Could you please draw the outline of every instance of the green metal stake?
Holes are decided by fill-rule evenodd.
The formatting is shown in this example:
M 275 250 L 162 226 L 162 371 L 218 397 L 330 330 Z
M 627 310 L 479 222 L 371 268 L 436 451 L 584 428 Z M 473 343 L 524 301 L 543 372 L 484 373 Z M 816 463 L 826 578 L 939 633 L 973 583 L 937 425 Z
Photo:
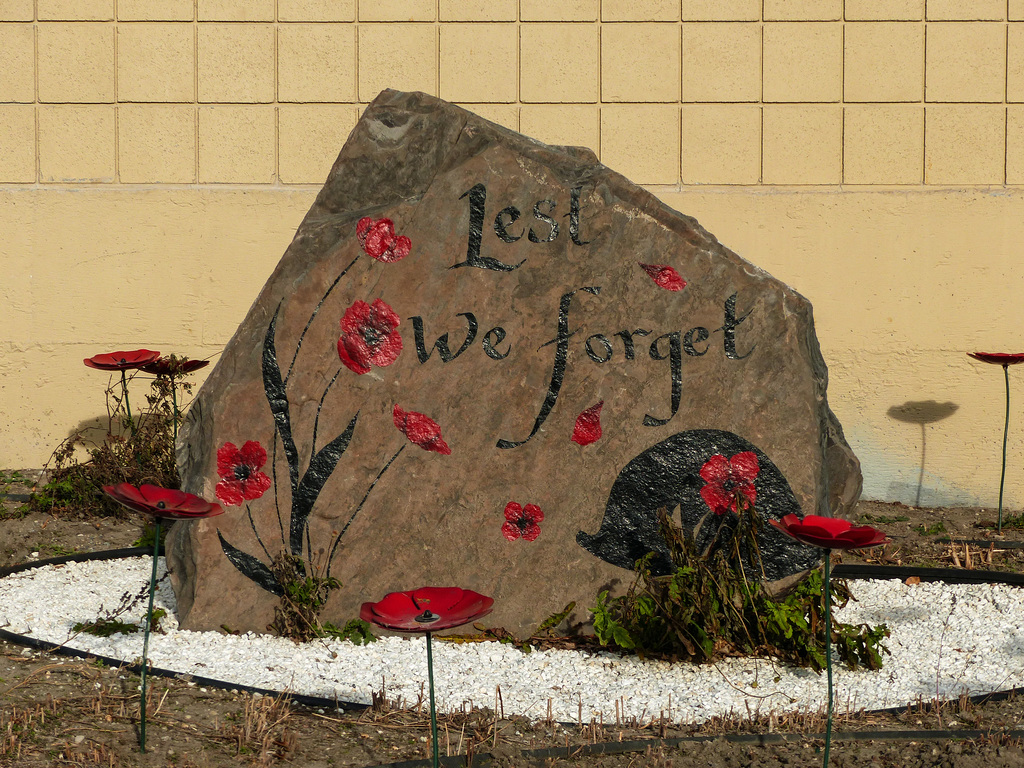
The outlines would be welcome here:
M 825 615 L 825 648 L 827 679 L 827 719 L 823 763 L 824 768 L 828 767 L 830 747 L 832 723 L 833 682 L 830 645 L 831 623 L 830 571 L 831 550 L 826 550 L 823 593 L 825 605 L 824 609 Z
M 1008 364 L 1003 363 L 1005 383 L 1006 397 L 1004 432 L 1002 451 L 1002 463 L 999 496 L 997 533 L 1001 534 L 1002 512 L 1004 485 L 1006 466 L 1007 441 L 1010 409 L 1010 396 L 1008 372 Z
M 428 670 L 429 698 L 431 721 L 432 747 L 432 764 L 433 768 L 439 768 L 439 760 L 438 737 L 435 703 L 433 669 L 431 639 L 431 632 L 426 632 L 426 639 Z
M 135 435 L 136 429 L 131 414 L 125 370 L 121 369 L 121 378 L 122 388 L 128 421 L 129 427 L 133 436 Z
M 140 710 L 140 739 L 141 751 L 145 754 L 146 729 L 147 670 L 148 646 L 150 633 L 156 583 L 157 566 L 159 553 L 161 525 L 158 516 L 155 520 L 155 537 L 153 555 L 153 561 L 150 584 L 149 604 L 144 631 L 144 644 L 142 658 L 141 683 L 142 692 Z M 428 644 L 428 660 L 429 658 L 429 642 Z

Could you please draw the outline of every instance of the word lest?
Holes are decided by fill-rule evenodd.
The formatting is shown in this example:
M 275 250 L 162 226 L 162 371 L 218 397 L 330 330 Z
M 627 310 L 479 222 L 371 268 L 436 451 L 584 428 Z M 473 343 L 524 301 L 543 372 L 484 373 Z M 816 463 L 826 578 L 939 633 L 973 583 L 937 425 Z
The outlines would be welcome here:
M 451 269 L 468 266 L 504 272 L 510 272 L 522 266 L 526 258 L 515 264 L 508 264 L 492 257 L 481 256 L 487 192 L 484 184 L 478 183 L 461 195 L 459 199 L 468 198 L 469 208 L 469 228 L 466 260 L 452 265 Z M 556 207 L 556 203 L 548 198 L 534 202 L 533 209 L 533 218 L 547 226 L 547 231 L 538 233 L 533 227 L 528 228 L 527 239 L 533 243 L 552 242 L 559 236 L 560 226 L 551 215 Z M 509 228 L 520 219 L 521 211 L 514 206 L 507 206 L 499 211 L 492 222 L 495 234 L 503 243 L 515 243 L 523 237 L 525 226 L 516 233 L 510 232 Z M 577 186 L 570 191 L 570 213 L 563 215 L 569 219 L 568 230 L 572 242 L 579 246 L 586 245 L 589 241 L 580 241 L 580 196 L 583 186 Z

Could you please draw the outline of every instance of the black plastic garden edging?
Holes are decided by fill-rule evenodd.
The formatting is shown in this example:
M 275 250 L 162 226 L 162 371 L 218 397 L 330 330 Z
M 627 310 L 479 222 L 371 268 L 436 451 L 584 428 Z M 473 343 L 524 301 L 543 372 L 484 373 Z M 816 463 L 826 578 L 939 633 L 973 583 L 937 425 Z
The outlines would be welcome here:
M 521 751 L 525 758 L 540 760 L 550 758 L 638 752 L 657 746 L 676 746 L 686 743 L 698 743 L 723 739 L 728 742 L 763 745 L 793 741 L 823 739 L 825 734 L 764 733 L 643 739 L 624 742 L 607 742 Z M 976 570 L 877 565 L 839 564 L 832 570 L 833 578 L 852 579 L 907 579 L 914 576 L 925 582 L 939 581 L 964 584 L 997 583 L 1024 587 L 1024 574 Z M 292 701 L 314 709 L 366 710 L 369 705 L 260 688 L 151 667 L 148 674 L 180 680 L 223 690 L 253 693 L 269 696 L 286 696 Z M 928 730 L 924 731 L 858 731 L 834 733 L 833 740 L 879 740 L 896 741 L 919 740 L 974 739 L 990 736 L 990 732 L 975 730 Z M 76 562 L 119 559 L 153 554 L 153 547 L 136 547 L 70 555 L 0 568 L 0 578 L 39 567 Z M 0 639 L 42 651 L 53 652 L 70 657 L 94 660 L 138 674 L 141 670 L 138 665 L 13 633 L 0 628 Z M 1024 687 L 969 696 L 972 705 L 1024 695 Z M 428 768 L 432 763 L 428 758 L 379 765 L 379 768 Z M 440 765 L 456 768 L 467 765 L 467 754 L 440 758 Z M 907 710 L 913 703 L 901 706 L 865 711 L 864 715 L 897 714 Z M 472 756 L 473 764 L 486 765 L 495 759 L 488 752 Z M 1024 738 L 1024 730 L 999 730 L 998 734 L 1015 738 Z M 563 722 L 564 727 L 578 724 Z

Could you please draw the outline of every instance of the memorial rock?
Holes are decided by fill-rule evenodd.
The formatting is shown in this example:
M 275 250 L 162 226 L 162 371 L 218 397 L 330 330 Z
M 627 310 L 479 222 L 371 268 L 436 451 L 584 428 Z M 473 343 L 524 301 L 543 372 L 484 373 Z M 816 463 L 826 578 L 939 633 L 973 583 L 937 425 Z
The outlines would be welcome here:
M 586 621 L 599 589 L 625 590 L 633 561 L 651 551 L 656 572 L 670 568 L 656 513 L 663 506 L 705 546 L 728 539 L 738 514 L 847 514 L 860 493 L 860 469 L 826 400 L 827 377 L 807 299 L 723 246 L 698 224 L 599 162 L 590 150 L 541 144 L 425 94 L 385 91 L 365 110 L 286 252 L 198 394 L 178 441 L 183 488 L 227 505 L 222 517 L 175 526 L 167 543 L 182 627 L 265 631 L 278 603 L 280 564 L 341 580 L 322 616 L 339 626 L 357 615 L 360 602 L 422 585 L 458 585 L 496 598 L 490 624 L 525 633 L 574 599 L 576 621 Z M 820 554 L 761 524 L 765 579 L 775 582 L 819 563 Z

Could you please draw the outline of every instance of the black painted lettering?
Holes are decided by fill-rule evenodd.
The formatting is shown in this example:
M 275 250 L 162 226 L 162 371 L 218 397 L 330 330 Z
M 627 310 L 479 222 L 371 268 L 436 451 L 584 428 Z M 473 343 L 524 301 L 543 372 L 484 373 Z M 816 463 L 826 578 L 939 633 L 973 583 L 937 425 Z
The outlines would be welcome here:
M 496 234 L 503 242 L 510 243 L 517 242 L 522 236 L 522 232 L 518 235 L 511 235 L 506 228 L 520 218 L 520 212 L 515 206 L 508 206 L 500 211 L 495 217 L 493 226 Z M 508 221 L 504 220 L 507 215 Z
M 549 227 L 549 231 L 548 236 L 542 239 L 534 232 L 533 228 L 529 229 L 528 239 L 532 242 L 536 243 L 553 241 L 557 238 L 559 231 L 559 227 L 556 221 L 550 216 L 540 211 L 540 205 L 545 204 L 548 206 L 547 213 L 552 213 L 556 205 L 554 201 L 548 200 L 541 200 L 536 202 L 533 209 L 533 214 L 535 218 L 546 223 Z
M 602 291 L 600 287 L 589 286 L 563 294 L 560 300 L 558 320 L 558 329 L 556 338 L 540 346 L 542 348 L 553 343 L 557 347 L 548 390 L 529 436 L 521 441 L 498 440 L 497 447 L 507 449 L 518 447 L 529 441 L 539 430 L 555 406 L 564 378 L 568 356 L 569 340 L 577 331 L 569 331 L 569 313 L 572 297 L 580 290 L 584 291 L 596 296 Z
M 733 293 L 725 302 L 724 313 L 725 317 L 723 327 L 715 329 L 724 331 L 724 352 L 729 359 L 738 360 L 748 357 L 756 346 L 756 344 L 750 348 L 746 354 L 742 355 L 737 353 L 736 342 L 736 328 L 747 319 L 753 310 L 749 310 L 740 318 L 736 317 L 735 312 L 737 297 L 737 293 Z
M 702 351 L 696 348 L 694 344 L 704 342 L 709 339 L 710 333 L 708 329 L 704 327 L 699 326 L 689 329 L 683 337 L 683 349 L 687 355 L 696 357 L 705 355 L 708 350 L 707 344 Z
M 655 360 L 670 359 L 671 381 L 671 413 L 668 418 L 660 419 L 646 414 L 643 422 L 645 426 L 661 426 L 668 423 L 677 413 L 681 401 L 682 383 L 682 349 L 679 331 L 675 331 L 663 334 L 652 341 L 649 350 L 650 357 Z M 665 353 L 660 350 L 660 342 L 664 339 L 668 339 L 668 349 Z
M 595 334 L 587 338 L 585 344 L 586 352 L 593 361 L 600 363 L 604 363 L 609 361 L 613 354 L 613 348 L 609 339 L 605 336 L 601 334 Z M 592 346 L 592 342 L 596 340 L 603 346 L 604 352 L 603 356 L 596 353 Z
M 511 265 L 490 257 L 481 256 L 482 233 L 486 202 L 486 187 L 479 182 L 458 199 L 469 198 L 469 228 L 466 260 L 452 265 L 451 269 L 468 266 L 496 271 L 509 272 L 514 270 L 521 266 L 525 259 L 517 264 Z
M 580 246 L 588 244 L 591 241 L 582 241 L 580 238 L 580 197 L 582 189 L 582 185 L 573 188 L 571 191 L 570 202 L 569 223 L 569 231 L 570 237 L 573 243 Z
M 510 354 L 511 346 L 503 353 L 496 348 L 506 337 L 506 332 L 504 328 L 498 326 L 487 331 L 482 341 L 483 348 L 488 357 L 497 360 L 505 359 Z M 491 340 L 492 335 L 495 338 Z
M 448 363 L 462 354 L 475 340 L 478 330 L 478 323 L 473 313 L 468 313 L 458 313 L 458 315 L 466 318 L 468 326 L 467 335 L 459 349 L 453 355 L 448 344 L 448 336 L 447 332 L 438 337 L 428 352 L 425 346 L 423 321 L 421 316 L 415 316 L 411 318 L 413 324 L 415 345 L 418 358 L 421 364 L 426 363 L 436 348 L 443 363 Z
M 627 330 L 618 331 L 614 334 L 622 339 L 624 347 L 625 356 L 626 360 L 635 360 L 635 351 L 633 339 L 634 336 L 646 336 L 650 334 L 650 330 L 641 329 L 637 329 L 631 332 Z

